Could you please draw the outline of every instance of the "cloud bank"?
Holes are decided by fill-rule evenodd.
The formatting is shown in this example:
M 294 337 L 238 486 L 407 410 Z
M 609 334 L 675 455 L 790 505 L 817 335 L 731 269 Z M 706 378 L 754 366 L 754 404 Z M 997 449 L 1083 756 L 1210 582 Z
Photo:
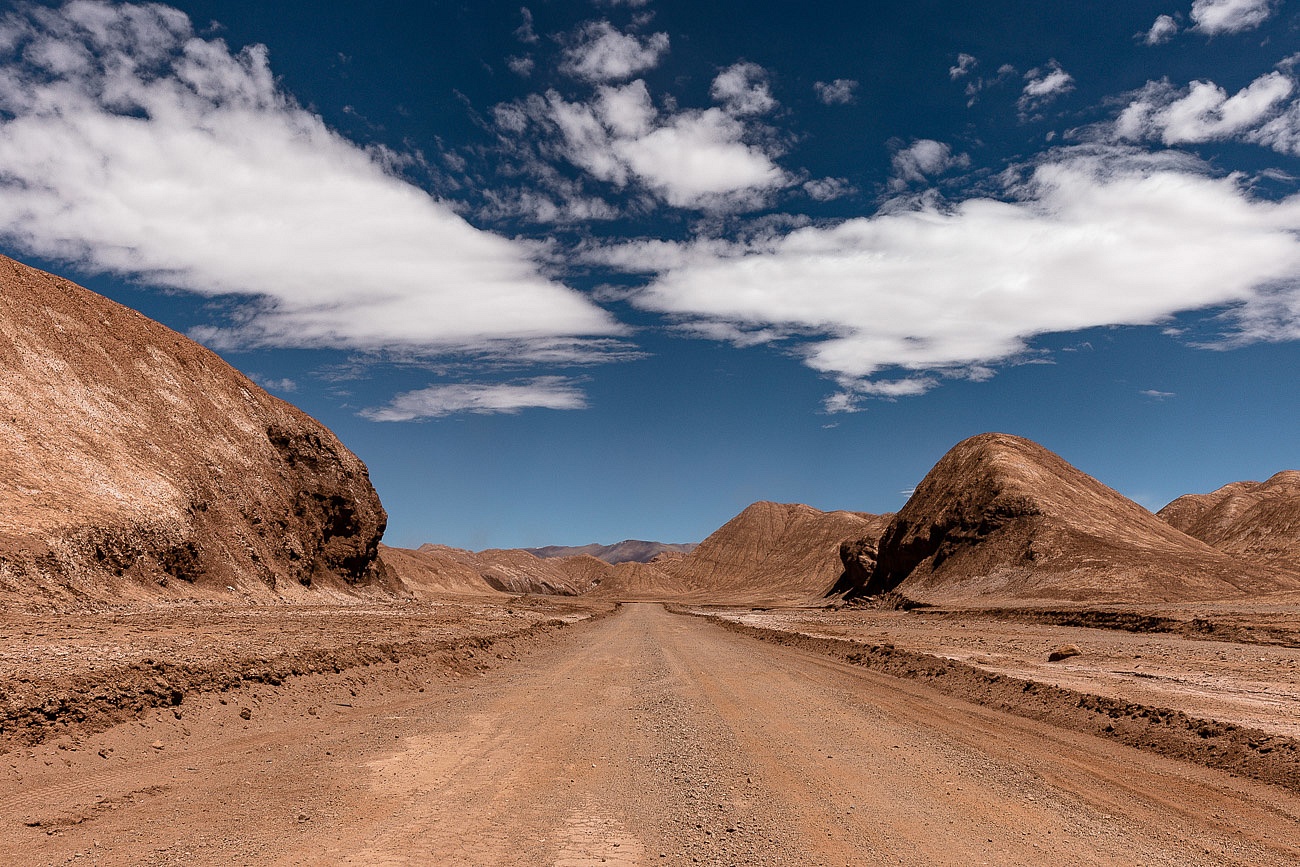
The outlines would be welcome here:
M 713 241 L 629 245 L 602 253 L 605 262 L 657 275 L 635 300 L 640 306 L 676 317 L 690 332 L 742 344 L 790 340 L 811 367 L 834 378 L 845 390 L 827 402 L 828 409 L 853 410 L 860 395 L 895 397 L 922 393 L 944 377 L 987 378 L 995 365 L 1022 355 L 1036 336 L 1102 326 L 1155 324 L 1182 312 L 1228 307 L 1239 339 L 1288 339 L 1300 330 L 1300 195 L 1276 203 L 1252 199 L 1239 177 L 1214 178 L 1188 156 L 1096 147 L 1057 152 L 1023 176 L 1008 174 L 1005 198 L 971 198 L 946 207 L 933 202 L 828 226 L 812 226 L 748 244 Z
M 621 333 L 619 324 L 583 296 L 539 275 L 526 247 L 471 227 L 447 206 L 385 170 L 395 155 L 361 148 L 335 133 L 278 88 L 262 45 L 231 51 L 223 41 L 198 38 L 184 13 L 162 6 L 116 5 L 82 0 L 56 8 L 25 6 L 0 20 L 0 235 L 14 248 L 87 268 L 138 277 L 150 283 L 202 293 L 253 296 L 231 328 L 201 330 L 196 336 L 223 345 L 327 347 L 425 352 L 471 350 Z

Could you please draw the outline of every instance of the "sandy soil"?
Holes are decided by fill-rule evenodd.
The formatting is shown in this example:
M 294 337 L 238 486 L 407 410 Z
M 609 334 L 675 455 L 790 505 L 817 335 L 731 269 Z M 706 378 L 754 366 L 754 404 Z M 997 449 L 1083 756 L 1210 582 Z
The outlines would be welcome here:
M 788 630 L 819 637 L 846 638 L 870 644 L 884 644 L 955 660 L 992 672 L 1155 707 L 1172 708 L 1192 716 L 1234 723 L 1300 740 L 1300 642 L 1270 644 L 1191 638 L 1183 635 L 1028 623 L 969 612 L 889 612 L 846 609 L 838 611 L 812 610 L 768 611 L 719 610 L 710 612 L 751 626 Z M 1080 655 L 1049 663 L 1048 654 L 1061 645 L 1073 645 Z M 1249 627 L 1245 612 L 1229 618 L 1234 625 Z M 1203 606 L 1196 613 L 1210 616 Z
M 754 640 L 700 618 L 676 616 L 655 605 L 629 605 L 610 617 L 479 648 L 482 662 L 450 673 L 443 659 L 427 656 L 373 664 L 361 672 L 296 676 L 279 685 L 249 682 L 227 692 L 198 695 L 72 743 L 51 743 L 9 752 L 0 765 L 0 863 L 13 864 L 664 864 L 1294 864 L 1300 857 L 1300 797 L 1292 792 L 979 706 L 815 653 Z

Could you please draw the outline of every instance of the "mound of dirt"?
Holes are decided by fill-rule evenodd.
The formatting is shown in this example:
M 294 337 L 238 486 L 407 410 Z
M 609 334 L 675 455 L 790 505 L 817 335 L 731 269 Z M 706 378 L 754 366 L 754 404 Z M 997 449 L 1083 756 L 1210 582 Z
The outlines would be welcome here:
M 824 595 L 835 586 L 844 569 L 838 553 L 842 540 L 873 535 L 882 522 L 880 516 L 846 511 L 823 512 L 806 505 L 759 502 L 750 506 L 706 539 L 683 559 L 655 564 L 677 582 L 686 598 L 737 603 L 803 600 Z
M 542 558 L 567 557 L 581 555 L 588 555 L 612 564 L 631 562 L 645 563 L 650 562 L 665 552 L 688 553 L 697 546 L 693 543 L 666 543 L 638 540 L 626 540 L 610 545 L 602 545 L 594 543 L 582 546 L 548 546 L 540 548 L 527 548 L 523 550 Z
M 1221 551 L 1247 560 L 1300 570 L 1300 471 L 1288 470 L 1276 474 L 1264 482 L 1247 481 L 1231 483 L 1209 494 L 1182 496 L 1156 513 L 1173 526 Z
M 1081 601 L 1184 601 L 1223 598 L 1291 588 L 1300 580 L 1276 570 L 1243 567 L 1241 562 L 1180 531 L 1037 444 L 1023 438 L 997 433 L 975 436 L 958 444 L 936 464 L 882 536 L 875 564 L 866 583 L 852 592 L 869 595 L 897 589 L 909 597 L 928 601 L 1062 599 Z
M 155 596 L 226 594 L 228 586 L 258 598 L 303 596 L 306 585 L 344 589 L 387 584 L 377 551 L 387 518 L 362 463 L 317 421 L 268 394 L 207 349 L 136 312 L 60 278 L 0 256 L 0 590 L 7 601 L 144 598 Z

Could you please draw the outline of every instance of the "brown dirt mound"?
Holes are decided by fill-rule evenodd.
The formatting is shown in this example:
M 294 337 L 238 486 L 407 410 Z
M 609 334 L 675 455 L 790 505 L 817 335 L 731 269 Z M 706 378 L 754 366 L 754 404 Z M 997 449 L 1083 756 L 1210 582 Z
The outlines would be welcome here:
M 760 502 L 753 504 L 702 542 L 695 550 L 679 561 L 661 564 L 663 569 L 678 582 L 687 598 L 752 602 L 799 601 L 822 596 L 832 589 L 844 570 L 838 553 L 843 539 L 871 536 L 881 516 L 845 511 L 823 512 L 806 505 Z
M 207 349 L 133 311 L 60 278 L 0 256 L 0 547 L 0 597 L 9 602 L 225 594 L 228 586 L 255 597 L 303 597 L 305 584 L 350 588 L 385 584 L 377 552 L 387 518 L 361 461 L 318 422 L 268 394 Z
M 881 538 L 877 562 L 867 582 L 854 592 L 870 594 L 896 589 L 911 597 L 927 601 L 994 599 L 1062 599 L 1082 601 L 1171 601 L 1223 598 L 1297 587 L 1300 578 L 1264 568 L 1251 568 L 1176 529 L 1034 442 L 1005 434 L 984 434 L 959 443 L 933 467 Z
M 1229 484 L 1209 494 L 1182 496 L 1164 507 L 1157 515 L 1179 530 L 1210 545 L 1218 550 L 1250 560 L 1300 570 L 1300 471 L 1288 470 L 1276 474 L 1264 482 L 1243 481 Z

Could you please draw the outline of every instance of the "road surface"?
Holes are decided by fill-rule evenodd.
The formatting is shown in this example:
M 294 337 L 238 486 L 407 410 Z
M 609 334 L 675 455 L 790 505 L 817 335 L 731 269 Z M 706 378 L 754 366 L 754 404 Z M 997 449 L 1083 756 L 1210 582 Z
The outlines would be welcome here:
M 924 688 L 811 654 L 739 636 L 706 621 L 645 604 L 563 632 L 562 637 L 486 674 L 448 681 L 408 673 L 402 689 L 360 690 L 352 701 L 325 700 L 308 685 L 186 706 L 182 719 L 127 724 L 62 751 L 55 745 L 3 757 L 11 775 L 0 787 L 0 864 L 582 865 L 723 864 L 729 865 L 1008 864 L 1199 865 L 1300 863 L 1300 797 L 1283 790 L 947 698 Z

